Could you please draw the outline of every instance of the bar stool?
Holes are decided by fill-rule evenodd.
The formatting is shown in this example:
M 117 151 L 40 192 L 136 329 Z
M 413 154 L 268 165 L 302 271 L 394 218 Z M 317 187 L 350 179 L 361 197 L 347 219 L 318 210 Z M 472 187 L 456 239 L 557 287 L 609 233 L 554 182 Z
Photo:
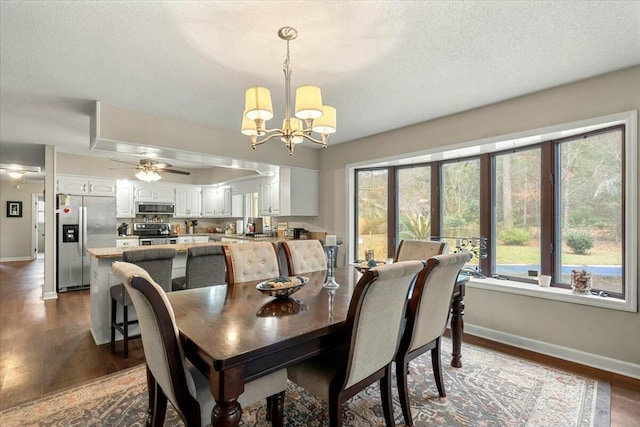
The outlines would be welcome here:
M 142 249 L 123 251 L 123 261 L 135 264 L 144 269 L 166 292 L 170 292 L 172 285 L 171 280 L 173 261 L 177 252 L 174 248 L 158 248 L 156 249 Z M 115 333 L 117 329 L 123 336 L 123 358 L 128 358 L 128 340 L 140 336 L 138 335 L 129 337 L 128 333 L 129 325 L 138 323 L 138 320 L 129 320 L 128 311 L 128 307 L 132 305 L 132 302 L 122 283 L 110 287 L 111 303 L 111 334 L 110 341 L 113 352 L 115 349 Z M 117 322 L 116 317 L 118 304 L 123 307 L 123 322 Z

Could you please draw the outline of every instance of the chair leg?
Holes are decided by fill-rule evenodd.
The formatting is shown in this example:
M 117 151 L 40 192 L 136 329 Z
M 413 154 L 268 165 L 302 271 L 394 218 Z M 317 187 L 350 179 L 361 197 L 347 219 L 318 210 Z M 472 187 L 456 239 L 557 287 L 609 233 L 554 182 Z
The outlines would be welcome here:
M 382 404 L 383 410 L 386 426 L 394 427 L 395 423 L 393 413 L 393 405 L 391 395 L 391 362 L 385 367 L 385 374 L 380 380 L 380 387 Z
M 148 391 L 149 396 L 148 403 L 148 407 L 146 425 L 148 427 L 163 427 L 166 411 L 166 407 L 167 401 L 166 397 L 160 389 L 156 381 L 151 372 L 147 367 L 146 371 L 147 375 Z
M 437 338 L 435 347 L 431 351 L 432 366 L 434 374 L 436 384 L 438 391 L 440 397 L 446 397 L 443 380 L 441 365 L 440 361 L 441 357 L 441 342 L 440 338 Z
M 125 306 L 123 306 L 123 336 L 124 334 L 123 341 L 124 346 L 123 353 L 123 358 L 128 358 L 128 308 L 125 304 Z
M 330 427 L 342 427 L 343 421 L 343 408 L 341 398 L 338 396 L 329 396 L 329 423 Z
M 275 395 L 269 396 L 267 399 L 267 419 L 271 421 L 271 425 L 274 427 L 283 427 L 283 413 L 285 392 L 283 391 Z
M 116 318 L 117 304 L 116 300 L 112 299 L 111 300 L 111 317 L 110 342 L 112 350 L 113 351 L 115 347 L 115 329 Z
M 408 387 L 408 362 L 404 357 L 399 360 L 396 360 L 396 369 L 397 387 L 404 420 L 407 426 L 412 426 L 413 424 L 410 406 L 410 403 Z

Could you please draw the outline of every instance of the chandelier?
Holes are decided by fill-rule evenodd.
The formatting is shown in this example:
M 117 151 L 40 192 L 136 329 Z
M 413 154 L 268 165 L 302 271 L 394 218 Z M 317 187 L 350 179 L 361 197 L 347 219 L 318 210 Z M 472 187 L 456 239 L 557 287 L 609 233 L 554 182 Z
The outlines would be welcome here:
M 241 133 L 250 137 L 253 148 L 279 136 L 288 149 L 290 155 L 292 155 L 295 145 L 307 140 L 326 147 L 329 134 L 336 132 L 336 108 L 322 104 L 321 91 L 319 87 L 307 85 L 296 88 L 295 117 L 291 117 L 291 105 L 290 101 L 291 89 L 290 79 L 292 71 L 289 67 L 290 59 L 289 42 L 297 38 L 297 30 L 291 27 L 282 27 L 278 32 L 278 36 L 287 43 L 286 57 L 283 64 L 283 70 L 285 77 L 285 116 L 282 127 L 278 129 L 265 129 L 265 122 L 273 117 L 272 103 L 269 89 L 264 87 L 252 87 L 246 90 Z M 320 134 L 319 138 L 312 136 L 312 132 Z

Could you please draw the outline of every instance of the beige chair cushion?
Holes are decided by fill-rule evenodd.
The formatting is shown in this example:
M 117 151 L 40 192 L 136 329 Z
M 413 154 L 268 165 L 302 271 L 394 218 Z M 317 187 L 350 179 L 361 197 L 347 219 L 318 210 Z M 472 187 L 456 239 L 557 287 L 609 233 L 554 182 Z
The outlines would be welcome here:
M 129 293 L 138 314 L 145 356 L 148 366 L 157 382 L 173 405 L 177 407 L 176 392 L 171 382 L 167 357 L 160 332 L 157 325 L 152 307 L 142 293 L 131 286 L 131 280 L 136 276 L 144 278 L 154 287 L 161 297 L 169 313 L 178 342 L 180 353 L 182 357 L 187 384 L 190 394 L 196 398 L 200 404 L 202 426 L 210 424 L 211 411 L 215 403 L 210 391 L 209 380 L 185 359 L 181 344 L 173 310 L 162 288 L 154 282 L 145 270 L 136 265 L 124 262 L 115 262 L 112 266 L 112 272 L 124 285 Z M 245 390 L 238 400 L 241 406 L 246 406 L 287 389 L 287 378 L 286 369 L 282 369 L 245 384 Z
M 230 255 L 231 267 L 227 266 L 227 272 L 234 277 L 229 277 L 230 284 L 269 279 L 280 275 L 277 253 L 273 244 L 268 242 L 253 242 L 249 243 L 240 243 L 225 245 Z
M 292 240 L 281 243 L 282 245 L 288 247 L 289 251 L 284 253 L 290 254 L 289 262 L 291 267 L 289 271 L 291 275 L 296 275 L 316 271 L 327 270 L 327 259 L 324 248 L 319 240 Z
M 415 331 L 410 346 L 410 351 L 420 347 L 434 340 L 443 334 L 450 312 L 452 293 L 460 270 L 469 259 L 469 252 L 462 253 L 441 255 L 433 257 L 438 260 L 438 265 L 429 273 L 423 288 L 420 305 L 417 315 Z
M 346 388 L 350 387 L 392 362 L 397 349 L 409 290 L 417 273 L 423 269 L 424 265 L 422 261 L 406 261 L 377 267 L 378 278 L 370 287 L 362 299 L 357 321 L 354 344 L 350 350 L 351 358 L 351 370 L 347 374 Z M 337 371 L 337 367 L 347 355 L 346 351 L 340 356 L 339 349 L 332 355 L 325 354 L 286 368 L 290 379 L 321 398 L 328 399 L 330 383 Z M 352 300 L 351 304 L 358 303 Z
M 442 253 L 448 253 L 449 249 L 447 244 L 443 242 L 412 240 L 402 240 L 398 249 L 398 253 L 396 256 L 396 261 L 419 260 L 426 260 Z

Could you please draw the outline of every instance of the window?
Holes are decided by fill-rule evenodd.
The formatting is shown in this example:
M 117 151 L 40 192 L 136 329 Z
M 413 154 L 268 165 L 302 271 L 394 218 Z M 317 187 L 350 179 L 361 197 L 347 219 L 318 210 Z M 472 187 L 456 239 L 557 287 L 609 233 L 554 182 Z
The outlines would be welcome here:
M 592 288 L 613 294 L 623 295 L 623 232 L 624 228 L 623 213 L 624 178 L 623 171 L 623 128 L 616 128 L 563 140 L 557 143 L 557 178 L 558 186 L 556 190 L 557 222 L 558 226 L 555 276 L 557 281 L 569 286 L 572 270 L 585 270 L 591 273 Z
M 494 217 L 496 244 L 494 271 L 499 275 L 514 278 L 530 278 L 528 271 L 540 272 L 541 260 L 541 243 L 540 239 L 541 215 L 541 150 L 539 146 L 535 148 L 494 155 L 495 175 L 494 181 L 495 195 L 495 208 Z
M 486 258 L 474 258 L 469 262 L 485 276 L 509 280 L 484 282 L 491 289 L 513 288 L 508 291 L 574 302 L 579 301 L 556 290 L 571 289 L 571 270 L 586 270 L 591 276 L 592 293 L 611 298 L 601 302 L 583 299 L 578 303 L 634 310 L 637 305 L 636 263 L 637 255 L 637 187 L 627 188 L 624 183 L 637 182 L 636 113 L 631 112 L 554 127 L 544 134 L 526 133 L 518 139 L 506 139 L 439 153 L 411 156 L 420 164 L 395 166 L 393 162 L 384 161 L 391 166 L 362 169 L 353 168 L 357 201 L 357 229 L 356 258 L 364 258 L 364 249 L 376 247 L 376 254 L 392 257 L 400 239 L 436 236 L 486 238 Z M 552 275 L 552 289 L 537 287 L 537 274 Z M 455 250 L 456 242 L 446 238 L 451 248 Z
M 375 259 L 384 261 L 388 256 L 388 182 L 388 169 L 358 170 L 356 182 L 357 190 L 357 214 L 356 259 L 365 260 L 365 250 L 373 250 Z
M 432 235 L 431 230 L 431 166 L 415 166 L 417 167 L 402 168 L 397 170 L 398 203 L 398 235 L 399 239 L 427 239 Z

